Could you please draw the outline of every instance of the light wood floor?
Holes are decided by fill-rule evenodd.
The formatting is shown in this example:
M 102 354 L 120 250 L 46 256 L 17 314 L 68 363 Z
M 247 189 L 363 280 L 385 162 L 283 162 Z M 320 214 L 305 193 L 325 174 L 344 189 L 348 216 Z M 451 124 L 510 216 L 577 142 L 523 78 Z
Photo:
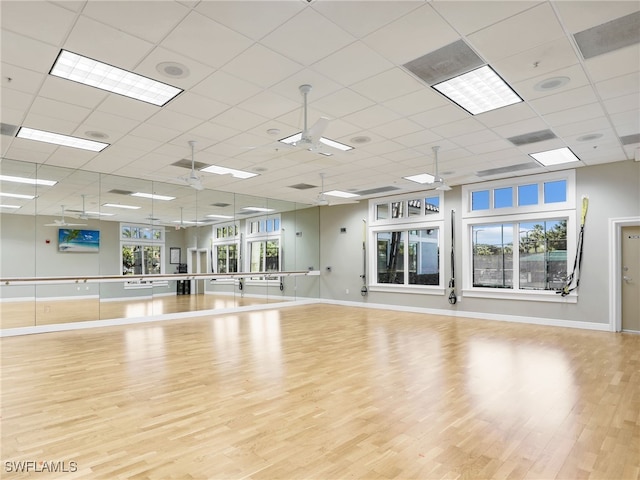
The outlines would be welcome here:
M 20 461 L 75 463 L 76 473 L 31 473 L 31 478 L 150 479 L 190 478 L 217 479 L 387 479 L 637 479 L 640 475 L 640 336 L 323 305 L 311 305 L 156 323 L 4 338 L 0 339 L 2 367 L 1 478 L 25 478 L 29 475 L 6 472 Z
M 125 318 L 133 318 L 182 312 L 225 309 L 286 301 L 282 296 L 274 296 L 261 298 L 233 295 L 191 294 L 193 295 L 178 295 L 158 296 L 154 298 L 144 297 L 120 301 L 100 302 L 98 298 L 92 299 L 64 300 L 47 300 L 23 302 L 14 302 L 8 301 L 0 302 L 0 328 L 13 328 L 97 320 Z

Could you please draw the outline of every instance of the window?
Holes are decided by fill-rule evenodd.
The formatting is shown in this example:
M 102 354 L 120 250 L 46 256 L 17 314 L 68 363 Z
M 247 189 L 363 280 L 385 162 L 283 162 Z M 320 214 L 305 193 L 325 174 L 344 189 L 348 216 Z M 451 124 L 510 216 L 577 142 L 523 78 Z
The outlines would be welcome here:
M 164 231 L 162 228 L 140 225 L 121 224 L 120 227 L 121 262 L 123 275 L 138 275 L 159 274 L 164 273 Z
M 239 244 L 240 241 L 238 224 L 231 224 L 213 226 L 213 234 L 211 244 L 212 255 L 214 260 L 213 262 L 214 273 L 233 273 L 238 272 L 238 266 L 240 245 Z
M 280 215 L 255 219 L 247 222 L 247 250 L 248 256 L 247 263 L 247 271 L 252 272 L 277 272 L 281 271 L 281 232 Z M 273 277 L 255 277 L 252 279 L 269 279 Z
M 443 215 L 441 211 L 441 195 L 430 192 L 431 196 L 421 196 L 393 197 L 385 199 L 375 199 L 370 202 L 370 211 L 369 244 L 375 247 L 370 248 L 368 262 L 371 272 L 368 277 L 369 285 L 372 291 L 401 291 L 409 293 L 442 293 L 443 289 L 441 276 L 442 266 L 440 255 L 440 235 L 443 225 Z
M 466 199 L 467 210 L 463 212 L 463 287 L 464 295 L 482 297 L 531 299 L 550 301 L 567 301 L 554 294 L 565 284 L 569 268 L 568 250 L 576 242 L 575 179 L 574 170 L 526 177 L 521 180 L 511 179 L 485 183 L 480 187 L 473 185 L 463 187 L 463 195 Z

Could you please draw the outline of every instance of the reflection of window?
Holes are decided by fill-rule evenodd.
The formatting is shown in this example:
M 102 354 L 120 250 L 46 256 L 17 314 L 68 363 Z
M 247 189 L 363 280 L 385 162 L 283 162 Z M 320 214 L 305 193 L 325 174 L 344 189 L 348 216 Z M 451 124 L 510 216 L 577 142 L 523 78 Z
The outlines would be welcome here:
M 212 263 L 215 267 L 215 273 L 233 273 L 238 272 L 238 265 L 240 245 L 239 244 L 240 240 L 238 228 L 238 224 L 231 224 L 227 225 L 213 226 L 212 249 L 212 253 L 214 261 Z
M 258 218 L 247 223 L 247 250 L 248 256 L 247 263 L 247 270 L 250 272 L 277 272 L 281 271 L 281 232 L 280 215 Z
M 121 236 L 120 240 L 122 261 L 121 262 L 123 275 L 136 275 L 159 274 L 163 273 L 164 269 L 163 265 L 164 251 L 164 232 L 161 228 L 137 225 L 121 224 L 120 227 Z

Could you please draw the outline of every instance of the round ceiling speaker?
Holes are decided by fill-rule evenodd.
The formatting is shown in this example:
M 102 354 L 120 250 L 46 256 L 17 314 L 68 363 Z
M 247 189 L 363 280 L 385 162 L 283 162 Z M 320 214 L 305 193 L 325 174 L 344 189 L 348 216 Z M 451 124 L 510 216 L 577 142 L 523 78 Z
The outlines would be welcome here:
M 156 70 L 163 75 L 172 78 L 184 78 L 188 76 L 190 72 L 188 68 L 180 63 L 174 62 L 163 62 L 156 65 Z

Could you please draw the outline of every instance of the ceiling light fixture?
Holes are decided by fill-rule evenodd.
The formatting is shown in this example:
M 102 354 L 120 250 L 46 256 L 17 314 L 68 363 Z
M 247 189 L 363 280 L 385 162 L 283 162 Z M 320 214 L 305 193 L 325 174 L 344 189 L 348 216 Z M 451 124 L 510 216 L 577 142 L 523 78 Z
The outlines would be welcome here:
M 222 175 L 230 174 L 233 178 L 246 179 L 259 175 L 260 174 L 243 171 L 221 166 L 211 165 L 207 167 L 200 170 L 200 171 Z
M 528 154 L 540 164 L 544 166 L 551 166 L 569 163 L 577 162 L 581 160 L 567 147 L 541 152 Z
M 75 148 L 97 152 L 100 152 L 110 145 L 108 143 L 93 141 L 71 136 L 54 133 L 25 127 L 20 127 L 15 137 L 26 139 Z
M 148 193 L 140 192 L 130 193 L 131 196 L 151 199 L 155 200 L 159 200 L 166 201 L 174 200 L 176 197 Z
M 486 65 L 446 81 L 431 86 L 474 116 L 479 114 L 523 101 L 490 66 Z
M 262 212 L 272 212 L 276 210 L 272 209 L 263 207 L 244 207 L 241 209 L 249 211 Z
M 434 183 L 435 179 L 436 178 L 432 175 L 425 173 L 421 174 L 419 174 L 411 176 L 403 177 L 404 179 L 412 181 L 421 184 L 430 184 Z
M 341 151 L 348 151 L 354 149 L 354 147 L 323 137 L 320 137 L 318 141 L 330 147 L 337 149 Z M 284 143 L 290 145 L 295 145 L 299 143 L 302 138 L 302 131 L 295 134 L 285 138 L 279 140 L 279 142 Z
M 50 186 L 54 186 L 59 182 L 55 181 L 42 179 L 37 179 L 22 177 L 11 176 L 5 175 L 0 175 L 0 181 L 4 181 L 16 183 L 21 183 L 35 185 Z
M 16 205 L 0 204 L 0 208 L 14 209 L 18 209 L 22 207 Z
M 231 219 L 234 217 L 229 215 L 210 214 L 205 216 L 209 218 L 224 219 Z
M 49 74 L 98 88 L 159 106 L 165 105 L 184 90 L 95 60 L 62 49 Z
M 34 195 L 19 194 L 9 193 L 0 192 L 0 197 L 8 197 L 13 198 L 26 199 L 31 200 L 36 198 L 36 196 Z
M 106 203 L 101 205 L 104 207 L 118 208 L 125 209 L 139 209 L 142 207 L 138 206 L 133 206 L 131 205 L 121 204 Z
M 324 192 L 324 195 L 333 196 L 343 198 L 352 198 L 360 196 L 360 195 L 354 193 L 346 192 L 338 190 L 331 190 L 333 191 Z

